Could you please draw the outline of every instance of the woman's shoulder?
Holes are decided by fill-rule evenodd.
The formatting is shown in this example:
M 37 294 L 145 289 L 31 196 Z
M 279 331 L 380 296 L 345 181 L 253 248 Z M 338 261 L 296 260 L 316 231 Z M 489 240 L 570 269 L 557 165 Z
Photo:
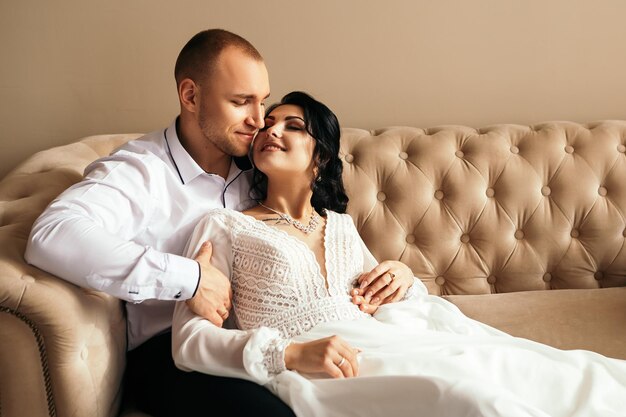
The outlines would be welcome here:
M 210 223 L 217 223 L 223 225 L 227 227 L 231 227 L 234 222 L 236 222 L 237 218 L 242 214 L 235 210 L 227 208 L 222 208 L 220 207 L 218 208 L 209 209 L 200 220 L 201 222 Z

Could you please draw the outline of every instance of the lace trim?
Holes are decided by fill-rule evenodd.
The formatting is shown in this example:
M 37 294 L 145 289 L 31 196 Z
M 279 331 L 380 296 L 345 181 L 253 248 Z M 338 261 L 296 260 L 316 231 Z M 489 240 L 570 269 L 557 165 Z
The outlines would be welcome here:
M 270 342 L 263 351 L 263 364 L 269 375 L 275 375 L 287 370 L 285 363 L 285 351 L 287 347 L 291 342 L 290 340 L 280 339 L 275 339 Z
M 315 300 L 311 303 L 298 306 L 262 320 L 261 326 L 265 326 L 277 329 L 283 338 L 292 338 L 308 331 L 318 324 L 328 322 L 353 320 L 369 316 L 369 314 L 360 311 L 358 307 L 352 303 L 349 296 L 338 296 Z M 244 322 L 247 322 L 246 317 L 238 317 Z M 259 318 L 257 315 L 248 319 L 254 320 Z

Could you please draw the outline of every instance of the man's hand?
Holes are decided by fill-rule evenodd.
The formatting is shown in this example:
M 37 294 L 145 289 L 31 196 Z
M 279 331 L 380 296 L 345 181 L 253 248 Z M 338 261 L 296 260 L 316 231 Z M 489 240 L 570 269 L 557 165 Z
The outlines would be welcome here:
M 195 259 L 199 263 L 201 272 L 197 291 L 194 297 L 185 302 L 194 313 L 207 319 L 220 328 L 227 317 L 232 306 L 231 302 L 232 292 L 229 278 L 211 264 L 212 248 L 211 242 L 207 241 L 202 244 Z

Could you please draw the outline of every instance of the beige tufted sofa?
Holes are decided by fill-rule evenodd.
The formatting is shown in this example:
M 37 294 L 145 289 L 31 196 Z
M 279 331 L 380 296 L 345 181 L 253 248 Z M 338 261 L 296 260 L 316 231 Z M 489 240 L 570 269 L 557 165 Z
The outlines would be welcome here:
M 626 357 L 626 121 L 607 121 L 582 125 L 563 121 L 532 126 L 500 125 L 480 129 L 458 126 L 424 129 L 401 127 L 376 130 L 343 129 L 342 147 L 346 185 L 350 200 L 349 210 L 367 244 L 378 259 L 401 259 L 423 280 L 432 293 L 442 295 L 459 306 L 468 315 L 510 333 L 566 349 L 584 348 L 622 359 Z M 74 286 L 26 264 L 22 258 L 30 226 L 49 201 L 69 185 L 79 180 L 86 164 L 137 135 L 94 136 L 73 144 L 38 153 L 10 173 L 0 184 L 0 417 L 45 416 L 114 416 L 118 412 L 125 355 L 125 322 L 121 303 L 104 294 Z

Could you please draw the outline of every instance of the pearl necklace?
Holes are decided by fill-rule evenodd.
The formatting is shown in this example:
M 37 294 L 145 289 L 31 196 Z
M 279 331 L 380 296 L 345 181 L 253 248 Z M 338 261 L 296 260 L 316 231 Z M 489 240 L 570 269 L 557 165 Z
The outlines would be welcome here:
M 309 222 L 306 226 L 299 221 L 294 219 L 289 215 L 285 213 L 280 212 L 272 208 L 265 205 L 259 201 L 258 202 L 259 205 L 271 211 L 276 214 L 282 219 L 297 229 L 306 234 L 308 234 L 316 230 L 320 220 L 320 216 L 316 212 L 314 209 L 312 209 Z

